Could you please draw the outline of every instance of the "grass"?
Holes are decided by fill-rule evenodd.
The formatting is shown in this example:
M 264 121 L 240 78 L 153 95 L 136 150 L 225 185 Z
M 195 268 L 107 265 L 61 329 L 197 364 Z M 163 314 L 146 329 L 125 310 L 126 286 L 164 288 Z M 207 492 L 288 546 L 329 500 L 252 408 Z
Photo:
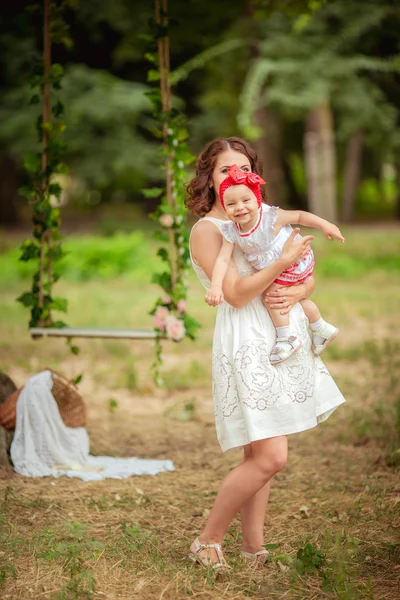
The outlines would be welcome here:
M 11 269 L 2 272 L 0 366 L 21 386 L 31 375 L 49 365 L 71 377 L 83 373 L 80 391 L 87 401 L 91 450 L 95 454 L 173 459 L 177 471 L 156 476 L 86 483 L 65 478 L 28 479 L 9 472 L 0 472 L 0 594 L 3 599 L 99 599 L 182 600 L 192 598 L 207 600 L 290 599 L 398 600 L 400 548 L 398 540 L 400 487 L 398 483 L 400 435 L 400 316 L 400 278 L 395 255 L 399 256 L 399 237 L 397 231 L 349 230 L 345 247 L 317 240 L 316 254 L 319 268 L 315 298 L 325 317 L 340 326 L 341 334 L 323 357 L 348 401 L 324 425 L 290 438 L 290 461 L 273 483 L 265 531 L 272 558 L 266 567 L 255 569 L 240 559 L 240 524 L 237 518 L 229 529 L 223 546 L 233 571 L 218 578 L 186 561 L 187 546 L 203 526 L 223 477 L 240 459 L 240 452 L 221 453 L 215 438 L 210 382 L 210 351 L 215 313 L 205 305 L 200 286 L 190 274 L 190 306 L 193 314 L 203 325 L 197 341 L 164 345 L 164 389 L 155 389 L 149 375 L 153 352 L 151 342 L 81 341 L 81 355 L 71 356 L 62 340 L 30 340 L 27 330 L 27 312 L 14 301 L 28 283 Z M 74 326 L 150 327 L 148 310 L 158 292 L 134 266 L 120 274 L 101 269 L 84 280 L 66 274 L 58 286 L 58 294 L 69 298 L 68 322 Z M 362 265 L 358 271 L 339 276 L 345 262 Z M 323 271 L 332 256 L 341 258 L 333 271 Z M 14 256 L 9 243 L 0 260 Z M 140 250 L 147 256 L 153 249 L 147 241 Z M 129 234 L 120 242 L 127 250 Z

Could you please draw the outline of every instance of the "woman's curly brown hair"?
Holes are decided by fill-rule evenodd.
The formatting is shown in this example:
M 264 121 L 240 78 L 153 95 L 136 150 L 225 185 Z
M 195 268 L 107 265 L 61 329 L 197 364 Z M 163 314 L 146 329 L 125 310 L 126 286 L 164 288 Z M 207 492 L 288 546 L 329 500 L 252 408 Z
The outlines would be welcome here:
M 252 172 L 256 173 L 262 177 L 263 165 L 256 152 L 244 139 L 237 137 L 230 137 L 224 138 L 220 137 L 213 140 L 206 146 L 200 154 L 196 162 L 196 175 L 187 186 L 188 197 L 186 198 L 185 203 L 189 211 L 197 216 L 202 217 L 210 211 L 216 199 L 214 189 L 210 187 L 212 176 L 214 170 L 218 155 L 225 151 L 230 149 L 245 155 L 249 159 Z M 262 188 L 263 199 L 265 199 L 265 194 Z

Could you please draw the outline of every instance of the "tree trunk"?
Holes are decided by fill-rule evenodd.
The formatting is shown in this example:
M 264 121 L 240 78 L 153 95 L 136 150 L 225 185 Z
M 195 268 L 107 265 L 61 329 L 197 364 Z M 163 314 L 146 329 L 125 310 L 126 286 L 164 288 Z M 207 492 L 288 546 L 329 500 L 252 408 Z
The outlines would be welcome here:
M 17 203 L 18 195 L 18 183 L 14 161 L 10 157 L 2 156 L 0 158 L 0 226 L 12 226 L 18 223 Z
M 349 223 L 354 221 L 355 213 L 355 199 L 360 180 L 361 170 L 362 155 L 363 139 L 363 135 L 361 131 L 356 131 L 351 136 L 347 143 L 344 176 L 344 185 L 342 201 L 342 217 L 344 222 Z
M 395 165 L 396 173 L 396 185 L 397 193 L 395 203 L 395 218 L 399 220 L 400 220 L 400 161 Z
M 308 186 L 309 210 L 315 214 L 332 222 L 337 221 L 336 190 L 336 157 L 332 115 L 329 104 L 325 101 L 310 111 L 306 121 L 306 130 L 304 138 L 304 147 Z
M 269 204 L 277 206 L 282 206 L 285 202 L 285 183 L 284 172 L 281 157 L 281 124 L 278 115 L 274 114 L 266 105 L 258 108 L 254 115 L 254 120 L 263 132 L 260 138 L 254 142 L 254 146 L 264 166 L 264 178 L 266 181 L 266 192 Z

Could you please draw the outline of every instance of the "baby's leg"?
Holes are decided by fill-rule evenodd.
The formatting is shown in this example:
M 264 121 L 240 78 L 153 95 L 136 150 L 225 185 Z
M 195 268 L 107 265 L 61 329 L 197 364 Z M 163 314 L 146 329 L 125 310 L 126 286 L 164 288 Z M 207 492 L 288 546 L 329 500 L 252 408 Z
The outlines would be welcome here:
M 278 364 L 284 362 L 288 358 L 302 346 L 302 344 L 295 334 L 292 331 L 290 324 L 290 313 L 283 315 L 280 312 L 281 309 L 273 309 L 268 307 L 267 310 L 276 329 L 276 334 L 277 338 L 275 346 L 271 352 L 270 359 L 271 364 Z M 278 284 L 274 283 L 269 286 L 268 291 L 274 291 L 282 286 Z
M 280 327 L 289 326 L 290 320 L 289 313 L 284 315 L 280 314 L 281 309 L 275 309 L 268 307 L 267 308 L 270 316 L 273 323 L 276 328 Z M 283 286 L 276 283 L 273 283 L 269 286 L 267 291 L 275 291 Z
M 316 304 L 309 299 L 305 299 L 300 302 L 309 321 L 313 334 L 313 340 L 312 347 L 314 354 L 319 355 L 336 337 L 339 331 L 335 326 L 325 321 L 321 316 L 321 314 Z

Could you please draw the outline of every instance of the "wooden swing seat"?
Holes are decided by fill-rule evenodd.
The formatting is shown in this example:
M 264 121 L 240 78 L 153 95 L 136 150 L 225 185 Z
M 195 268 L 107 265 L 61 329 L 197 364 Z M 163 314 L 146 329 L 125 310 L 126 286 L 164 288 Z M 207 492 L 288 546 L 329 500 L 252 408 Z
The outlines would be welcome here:
M 124 329 L 83 328 L 71 328 L 67 327 L 63 328 L 39 327 L 34 327 L 29 329 L 32 338 L 38 338 L 43 336 L 54 337 L 64 337 L 71 338 L 75 337 L 86 338 L 97 338 L 120 339 L 155 339 L 158 335 L 152 330 Z

